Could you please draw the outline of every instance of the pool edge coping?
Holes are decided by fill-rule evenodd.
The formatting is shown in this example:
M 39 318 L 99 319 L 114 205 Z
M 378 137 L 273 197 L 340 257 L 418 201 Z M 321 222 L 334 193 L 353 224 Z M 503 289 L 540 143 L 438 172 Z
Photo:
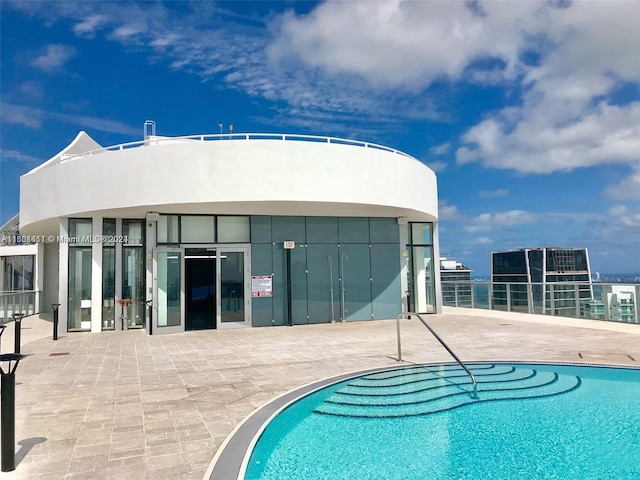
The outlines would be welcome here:
M 218 449 L 205 473 L 203 480 L 243 480 L 250 457 L 254 447 L 260 437 L 273 418 L 296 401 L 319 390 L 353 377 L 411 366 L 439 366 L 457 364 L 449 361 L 422 363 L 415 363 L 402 361 L 402 365 L 380 367 L 350 372 L 323 378 L 309 383 L 283 393 L 255 409 L 242 420 L 229 434 Z M 614 368 L 640 370 L 640 366 L 610 363 L 574 362 L 553 361 L 501 360 L 494 361 L 486 360 L 465 361 L 465 364 L 484 364 L 488 363 L 499 364 L 557 365 L 564 366 Z

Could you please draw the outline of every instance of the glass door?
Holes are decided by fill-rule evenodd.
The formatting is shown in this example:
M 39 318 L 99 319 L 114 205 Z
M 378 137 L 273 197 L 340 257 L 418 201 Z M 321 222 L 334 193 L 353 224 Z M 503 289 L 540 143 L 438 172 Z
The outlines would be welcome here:
M 218 321 L 218 328 L 232 328 L 236 326 L 251 326 L 249 303 L 251 299 L 250 292 L 249 247 L 217 247 L 219 280 Z
M 154 277 L 153 322 L 153 334 L 174 333 L 184 331 L 184 325 L 182 311 L 182 306 L 184 302 L 183 287 L 183 257 L 180 249 L 158 248 L 155 253 L 153 279 Z

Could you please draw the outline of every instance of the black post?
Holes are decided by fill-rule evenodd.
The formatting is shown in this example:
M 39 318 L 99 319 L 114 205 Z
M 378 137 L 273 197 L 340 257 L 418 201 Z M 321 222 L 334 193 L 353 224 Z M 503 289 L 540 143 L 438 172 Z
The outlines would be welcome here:
M 287 306 L 288 326 L 293 326 L 292 309 L 291 276 L 291 249 L 286 249 L 286 259 L 287 281 Z
M 3 332 L 4 334 L 4 330 L 6 327 L 6 325 L 2 324 L 0 324 L 0 354 L 1 352 L 1 339 Z
M 16 353 L 0 354 L 0 362 L 9 362 L 6 372 L 0 365 L 1 380 L 0 378 L 0 418 L 1 444 L 0 448 L 1 452 L 1 471 L 6 472 L 15 470 L 15 371 L 19 362 L 23 355 Z M 11 364 L 11 361 L 15 362 L 13 368 Z
M 15 324 L 14 343 L 14 353 L 20 353 L 21 339 L 21 321 L 25 314 L 23 313 L 19 313 L 17 314 L 13 314 Z
M 151 299 L 145 302 L 147 306 L 149 309 L 149 332 L 151 335 L 153 327 L 152 318 L 152 311 L 153 313 L 152 304 L 153 300 Z
M 62 304 L 53 303 L 52 306 L 54 314 L 53 317 L 53 339 L 55 342 L 58 338 L 58 329 L 59 315 L 58 311 L 59 307 Z
M 410 303 L 411 292 L 412 291 L 408 290 L 406 292 L 405 290 L 406 298 L 406 302 L 407 306 L 406 307 L 406 311 L 409 312 L 411 311 L 411 301 Z M 409 315 L 406 317 L 410 319 L 412 317 Z

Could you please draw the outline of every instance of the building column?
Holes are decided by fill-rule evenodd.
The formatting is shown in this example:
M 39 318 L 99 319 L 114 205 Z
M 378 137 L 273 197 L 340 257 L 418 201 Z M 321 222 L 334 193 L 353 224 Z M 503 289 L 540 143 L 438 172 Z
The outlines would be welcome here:
M 408 264 L 410 257 L 408 249 L 408 222 L 407 217 L 398 217 L 397 221 L 399 230 L 400 268 L 401 293 L 402 301 L 402 310 L 411 309 L 407 302 L 408 280 L 409 265 Z
M 92 264 L 91 299 L 91 332 L 97 333 L 102 331 L 102 307 L 103 303 L 102 298 L 102 243 L 100 240 L 103 229 L 103 220 L 101 216 L 94 216 L 92 219 L 92 230 L 93 240 L 91 244 L 92 248 Z
M 145 299 L 146 301 L 153 300 L 153 254 L 156 243 L 156 227 L 159 214 L 154 212 L 149 212 L 146 216 L 145 223 L 146 227 L 145 244 L 145 251 L 146 279 L 145 277 L 146 292 Z M 153 328 L 150 321 L 148 308 L 146 308 L 145 313 L 145 324 L 146 331 L 149 335 L 153 333 Z M 156 306 L 152 304 L 152 309 L 155 317 L 157 310 Z
M 435 283 L 435 313 L 440 314 L 442 313 L 442 303 L 443 305 L 442 291 L 440 273 L 440 260 L 439 237 L 439 222 L 435 221 L 433 224 L 433 235 L 432 239 L 433 243 L 433 272 Z
M 60 218 L 59 239 L 60 240 L 59 247 L 58 270 L 59 274 L 58 293 L 58 302 L 60 305 L 58 313 L 59 314 L 58 333 L 59 335 L 67 332 L 68 326 L 68 277 L 69 245 L 68 241 L 69 236 L 68 231 L 68 218 Z

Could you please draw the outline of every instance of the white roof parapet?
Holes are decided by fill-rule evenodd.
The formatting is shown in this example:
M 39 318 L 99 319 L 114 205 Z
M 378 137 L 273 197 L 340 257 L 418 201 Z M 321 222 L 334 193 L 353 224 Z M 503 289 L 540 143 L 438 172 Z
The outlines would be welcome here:
M 143 140 L 103 147 L 93 140 L 87 133 L 82 130 L 70 145 L 46 162 L 32 170 L 28 174 L 43 168 L 76 159 L 83 158 L 107 152 L 147 146 L 154 146 L 172 144 L 183 142 L 206 141 L 268 140 L 295 141 L 324 143 L 346 145 L 383 150 L 410 158 L 419 161 L 409 154 L 390 147 L 378 144 L 343 138 L 296 134 L 252 133 L 243 133 L 203 134 L 173 137 L 150 135 Z

